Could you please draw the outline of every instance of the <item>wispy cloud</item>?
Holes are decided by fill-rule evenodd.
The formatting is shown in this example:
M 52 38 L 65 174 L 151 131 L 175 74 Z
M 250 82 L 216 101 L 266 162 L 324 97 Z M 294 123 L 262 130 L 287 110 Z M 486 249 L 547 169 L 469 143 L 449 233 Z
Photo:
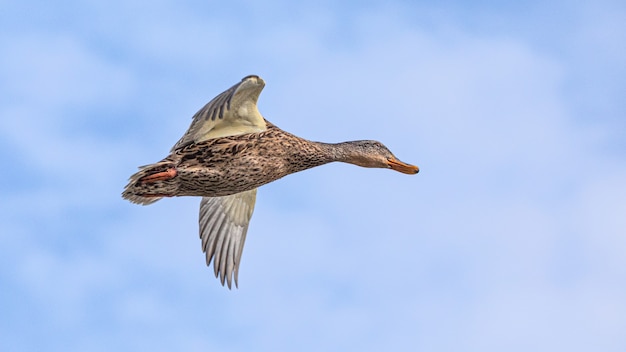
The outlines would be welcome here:
M 8 34 L 0 39 L 6 52 L 0 74 L 3 78 L 0 131 L 5 166 L 0 241 L 0 283 L 3 289 L 0 349 L 97 350 L 175 349 L 294 350 L 399 350 L 624 349 L 623 328 L 626 324 L 623 221 L 626 172 L 623 149 L 619 145 L 624 105 L 617 97 L 623 92 L 623 50 L 612 45 L 620 34 L 610 26 L 624 9 L 614 4 L 587 6 L 563 3 L 571 9 L 548 21 L 543 5 L 533 4 L 527 16 L 518 16 L 517 9 L 406 4 L 298 6 L 281 2 L 219 9 L 196 3 L 178 4 L 162 1 L 147 8 L 131 2 L 81 5 L 82 16 L 56 22 L 72 9 L 52 7 L 20 25 L 15 19 L 4 24 Z M 261 189 L 243 255 L 239 291 L 224 290 L 205 266 L 197 234 L 197 199 L 168 199 L 146 208 L 125 203 L 118 195 L 135 166 L 159 160 L 189 124 L 191 115 L 213 96 L 250 72 L 262 75 L 268 83 L 259 103 L 265 117 L 291 132 L 313 140 L 379 139 L 402 159 L 420 165 L 422 172 L 414 177 L 335 164 L 287 177 Z M 577 31 L 552 31 L 555 21 Z M 24 13 L 16 4 L 11 11 Z

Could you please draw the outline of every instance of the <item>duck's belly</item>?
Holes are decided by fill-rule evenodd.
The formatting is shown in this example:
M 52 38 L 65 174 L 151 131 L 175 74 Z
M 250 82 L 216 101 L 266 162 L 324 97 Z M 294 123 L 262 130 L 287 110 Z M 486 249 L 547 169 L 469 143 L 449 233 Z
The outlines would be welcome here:
M 176 167 L 178 188 L 177 196 L 196 196 L 211 197 L 224 196 L 251 190 L 285 176 L 290 173 L 290 166 L 283 158 L 269 157 L 261 157 L 257 155 L 253 158 L 235 158 L 201 165 L 182 162 Z

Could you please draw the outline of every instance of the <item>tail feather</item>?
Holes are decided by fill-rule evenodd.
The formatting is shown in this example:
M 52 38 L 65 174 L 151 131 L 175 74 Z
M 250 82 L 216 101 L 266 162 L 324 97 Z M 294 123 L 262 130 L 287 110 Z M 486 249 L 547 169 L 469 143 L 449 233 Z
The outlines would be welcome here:
M 123 198 L 133 203 L 143 205 L 149 205 L 159 200 L 164 197 L 170 197 L 176 195 L 177 186 L 175 166 L 171 161 L 163 161 L 140 167 L 138 172 L 132 175 L 122 194 Z

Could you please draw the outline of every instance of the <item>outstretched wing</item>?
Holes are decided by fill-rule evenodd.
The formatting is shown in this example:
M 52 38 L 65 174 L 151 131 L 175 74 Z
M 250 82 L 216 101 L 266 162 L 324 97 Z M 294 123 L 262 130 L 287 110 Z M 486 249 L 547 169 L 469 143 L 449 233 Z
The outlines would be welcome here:
M 191 144 L 215 138 L 246 133 L 260 132 L 266 129 L 266 124 L 256 105 L 260 94 L 266 83 L 259 76 L 251 75 L 243 78 L 240 82 L 223 92 L 213 99 L 195 114 L 188 130 L 172 149 L 173 151 Z
M 223 286 L 226 281 L 230 290 L 234 273 L 235 286 L 238 286 L 238 273 L 241 256 L 250 219 L 253 213 L 256 197 L 256 189 L 222 197 L 203 197 L 200 206 L 199 226 L 203 252 L 205 252 L 207 266 L 213 261 L 215 275 L 219 278 Z

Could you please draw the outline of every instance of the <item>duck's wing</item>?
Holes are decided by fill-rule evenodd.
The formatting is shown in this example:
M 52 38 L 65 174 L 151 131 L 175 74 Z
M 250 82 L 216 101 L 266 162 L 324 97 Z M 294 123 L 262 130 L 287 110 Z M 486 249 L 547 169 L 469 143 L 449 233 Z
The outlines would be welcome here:
M 179 149 L 193 143 L 201 142 L 210 139 L 246 133 L 260 132 L 266 129 L 266 124 L 257 107 L 257 102 L 265 83 L 260 77 L 253 75 L 244 77 L 241 81 L 217 96 L 196 113 L 188 130 L 174 146 L 171 151 Z
M 256 197 L 256 189 L 222 197 L 203 197 L 200 206 L 199 226 L 203 252 L 205 252 L 207 266 L 213 261 L 215 275 L 220 279 L 223 286 L 226 281 L 230 290 L 234 274 L 235 287 L 238 285 L 238 273 L 241 256 L 250 219 L 253 213 Z

